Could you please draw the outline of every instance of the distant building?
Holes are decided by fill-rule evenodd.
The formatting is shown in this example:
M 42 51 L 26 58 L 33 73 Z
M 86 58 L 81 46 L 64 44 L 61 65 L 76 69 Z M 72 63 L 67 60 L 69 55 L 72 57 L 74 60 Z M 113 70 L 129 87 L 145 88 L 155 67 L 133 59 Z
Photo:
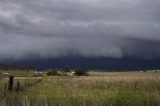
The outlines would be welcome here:
M 42 76 L 42 73 L 37 71 L 34 71 L 33 75 L 31 75 L 37 77 Z

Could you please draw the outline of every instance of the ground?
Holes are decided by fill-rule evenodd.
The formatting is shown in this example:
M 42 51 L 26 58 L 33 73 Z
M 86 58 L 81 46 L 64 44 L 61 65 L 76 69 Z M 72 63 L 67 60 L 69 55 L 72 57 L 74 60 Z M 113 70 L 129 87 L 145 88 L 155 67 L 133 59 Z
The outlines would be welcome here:
M 8 92 L 10 91 L 5 90 L 5 85 L 8 81 L 8 75 L 1 75 L 0 82 L 0 87 L 1 95 L 0 100 L 1 106 L 160 106 L 160 72 L 149 71 L 147 72 L 96 72 L 90 71 L 88 76 L 82 76 L 80 77 L 76 76 L 70 77 L 72 76 L 46 76 L 46 72 L 43 72 L 43 77 L 32 77 L 32 71 L 24 71 L 26 72 L 18 71 L 10 71 L 11 75 L 15 75 L 14 82 L 14 88 L 13 92 Z M 21 91 L 16 92 L 16 82 L 19 81 L 21 86 Z

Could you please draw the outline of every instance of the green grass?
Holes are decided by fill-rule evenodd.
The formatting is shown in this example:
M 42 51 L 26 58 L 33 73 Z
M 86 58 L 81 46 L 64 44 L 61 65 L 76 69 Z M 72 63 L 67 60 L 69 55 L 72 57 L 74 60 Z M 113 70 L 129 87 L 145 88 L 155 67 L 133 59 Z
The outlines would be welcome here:
M 82 77 L 75 76 L 73 77 L 58 76 L 50 77 L 45 76 L 40 78 L 31 77 L 31 71 L 26 76 L 30 77 L 28 79 L 24 79 L 19 76 L 24 76 L 24 73 L 19 74 L 15 74 L 20 78 L 16 78 L 15 81 L 20 81 L 23 90 L 20 92 L 6 92 L 5 95 L 3 90 L 4 86 L 3 84 L 8 81 L 3 76 L 0 81 L 1 84 L 0 89 L 1 93 L 0 102 L 1 106 L 159 106 L 160 102 L 160 73 L 140 73 L 136 72 L 124 73 L 126 72 L 120 73 L 105 73 L 89 72 L 90 76 Z

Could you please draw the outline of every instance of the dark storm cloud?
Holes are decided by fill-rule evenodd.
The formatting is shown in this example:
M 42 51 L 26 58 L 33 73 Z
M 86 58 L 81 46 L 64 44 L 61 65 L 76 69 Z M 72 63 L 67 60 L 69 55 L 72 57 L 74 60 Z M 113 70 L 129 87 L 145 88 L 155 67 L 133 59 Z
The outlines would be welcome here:
M 126 56 L 135 56 L 143 58 L 156 58 L 160 57 L 160 15 L 159 16 L 160 8 L 160 0 L 44 0 L 0 0 L 0 59 L 11 58 L 17 59 L 24 58 L 32 58 L 33 56 L 45 58 L 73 55 L 79 55 L 83 56 L 92 57 L 102 56 L 107 57 L 120 58 Z

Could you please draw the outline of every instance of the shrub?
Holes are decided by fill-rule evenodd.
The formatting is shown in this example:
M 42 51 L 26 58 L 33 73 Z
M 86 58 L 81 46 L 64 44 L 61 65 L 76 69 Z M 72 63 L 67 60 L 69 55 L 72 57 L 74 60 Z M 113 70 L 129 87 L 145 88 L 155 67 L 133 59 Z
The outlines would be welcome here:
M 58 72 L 56 71 L 51 71 L 47 72 L 47 75 L 50 76 L 57 76 L 58 74 Z
M 71 72 L 71 70 L 70 66 L 65 66 L 63 70 L 65 72 Z
M 76 70 L 75 71 L 75 75 L 80 76 L 88 76 L 88 73 L 86 69 L 78 69 Z

